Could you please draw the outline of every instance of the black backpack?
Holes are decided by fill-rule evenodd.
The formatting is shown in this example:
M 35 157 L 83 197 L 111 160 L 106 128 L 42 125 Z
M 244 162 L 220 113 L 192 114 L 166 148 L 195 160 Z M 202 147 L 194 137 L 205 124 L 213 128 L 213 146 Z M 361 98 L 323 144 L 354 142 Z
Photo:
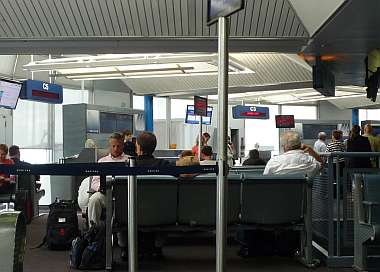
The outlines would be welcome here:
M 98 269 L 105 269 L 105 257 L 106 253 L 105 242 L 105 228 L 102 224 L 97 227 L 94 223 L 88 231 L 80 236 L 73 240 L 72 245 L 70 256 L 70 267 L 72 268 L 85 270 Z
M 78 227 L 77 209 L 76 205 L 74 201 L 63 200 L 59 201 L 60 200 L 56 201 L 48 206 L 50 210 L 47 221 L 47 230 L 46 235 L 44 239 L 49 249 L 70 249 L 73 241 L 78 235 L 80 233 Z

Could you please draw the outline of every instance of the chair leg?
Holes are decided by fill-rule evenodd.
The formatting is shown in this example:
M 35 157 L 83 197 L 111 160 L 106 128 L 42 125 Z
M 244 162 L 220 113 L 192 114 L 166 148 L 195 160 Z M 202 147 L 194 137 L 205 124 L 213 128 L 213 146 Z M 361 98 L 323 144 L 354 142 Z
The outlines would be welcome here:
M 366 271 L 367 269 L 367 247 L 364 243 L 360 242 L 357 242 L 355 246 L 354 263 L 353 268 L 357 271 Z

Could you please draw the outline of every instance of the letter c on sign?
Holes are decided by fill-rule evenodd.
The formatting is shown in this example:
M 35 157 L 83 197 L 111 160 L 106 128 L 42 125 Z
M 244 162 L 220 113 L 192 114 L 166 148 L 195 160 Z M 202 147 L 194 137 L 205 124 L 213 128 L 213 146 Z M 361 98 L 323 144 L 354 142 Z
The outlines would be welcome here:
M 256 107 L 252 106 L 251 108 L 250 106 L 250 111 L 255 112 L 256 111 Z
M 43 83 L 42 89 L 43 87 L 43 89 L 48 91 L 49 89 L 49 85 L 47 83 Z

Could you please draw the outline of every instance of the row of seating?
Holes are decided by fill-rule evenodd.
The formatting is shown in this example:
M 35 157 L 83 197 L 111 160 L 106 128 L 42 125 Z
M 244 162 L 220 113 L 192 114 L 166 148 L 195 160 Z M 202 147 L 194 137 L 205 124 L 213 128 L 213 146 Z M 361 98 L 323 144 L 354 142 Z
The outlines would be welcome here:
M 359 271 L 365 271 L 374 269 L 379 267 L 380 260 L 377 259 L 377 264 L 373 264 L 369 263 L 369 255 L 374 255 L 369 253 L 371 248 L 377 248 L 377 256 L 379 256 L 380 250 L 379 251 L 380 241 L 380 175 L 370 174 L 355 174 L 354 183 L 354 238 L 355 242 L 354 247 L 354 268 Z
M 248 172 L 239 175 L 233 174 L 228 175 L 227 202 L 227 222 L 230 227 L 238 227 L 242 229 L 292 229 L 299 230 L 301 234 L 301 259 L 306 266 L 313 267 L 319 263 L 312 259 L 311 218 L 311 188 L 309 180 L 303 176 L 286 175 L 282 176 L 264 176 Z M 169 176 L 137 176 L 137 220 L 139 229 L 151 229 L 165 231 L 181 231 L 185 230 L 214 229 L 216 222 L 216 191 L 217 179 L 214 174 L 197 176 L 192 179 L 179 179 Z M 127 185 L 128 180 L 121 178 L 116 178 L 113 192 L 115 203 L 115 217 L 114 222 L 119 226 L 128 226 Z

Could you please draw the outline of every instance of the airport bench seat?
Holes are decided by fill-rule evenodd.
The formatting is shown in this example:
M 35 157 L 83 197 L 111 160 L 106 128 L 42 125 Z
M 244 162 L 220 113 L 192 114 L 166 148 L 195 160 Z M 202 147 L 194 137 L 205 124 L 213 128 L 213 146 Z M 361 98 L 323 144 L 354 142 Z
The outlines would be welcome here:
M 178 200 L 177 189 L 177 179 L 171 176 L 137 176 L 137 221 L 139 227 L 159 226 L 168 225 L 176 225 L 177 219 L 177 204 Z M 124 186 L 117 186 L 113 192 L 115 199 L 115 215 L 117 224 L 128 225 L 128 190 L 126 184 Z
M 198 227 L 196 226 L 213 227 L 216 225 L 216 193 L 217 179 L 216 175 L 211 174 L 207 175 L 201 175 L 189 180 L 179 180 L 178 185 L 178 224 L 187 226 Z M 229 183 L 228 185 L 227 218 L 228 225 L 239 222 L 240 204 L 240 187 L 241 179 L 240 175 L 229 175 L 228 177 Z
M 268 225 L 284 225 L 288 224 L 293 225 L 304 222 L 303 221 L 305 209 L 304 204 L 306 199 L 305 196 L 306 189 L 305 187 L 307 182 L 305 177 L 299 176 L 264 176 L 244 175 L 242 193 L 242 205 L 241 224 Z
M 312 184 L 306 177 L 297 175 L 291 175 L 261 176 L 244 174 L 242 182 L 241 217 L 242 229 L 262 229 L 266 230 L 289 229 L 300 231 L 300 242 L 301 246 L 300 261 L 307 267 L 313 268 L 319 265 L 319 260 L 312 258 L 312 239 L 311 216 L 311 190 Z
M 355 233 L 354 242 L 354 268 L 359 271 L 368 270 L 368 246 L 374 246 L 372 245 L 380 246 L 380 190 L 380 175 L 368 174 L 360 175 L 362 174 L 356 174 L 354 180 L 354 226 L 354 235 Z

